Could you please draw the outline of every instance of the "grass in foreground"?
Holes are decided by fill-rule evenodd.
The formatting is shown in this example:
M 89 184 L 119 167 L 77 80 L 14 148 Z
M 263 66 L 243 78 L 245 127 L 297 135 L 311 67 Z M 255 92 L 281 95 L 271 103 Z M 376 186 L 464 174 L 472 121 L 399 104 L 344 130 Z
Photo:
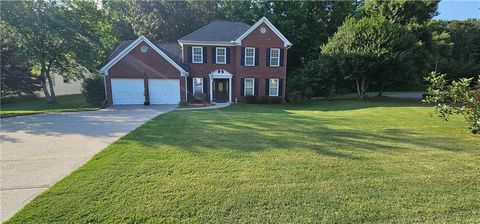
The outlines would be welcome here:
M 408 223 L 415 222 L 449 223 L 453 222 L 474 223 L 480 219 L 480 137 L 470 135 L 462 119 L 454 119 L 447 123 L 427 115 L 432 109 L 410 101 L 340 101 L 278 106 L 238 105 L 219 110 L 177 111 L 159 116 L 111 145 L 82 167 L 39 196 L 11 219 L 10 223 L 42 223 L 65 222 L 77 223 L 100 222 L 149 222 L 230 223 L 234 222 L 251 223 L 265 222 L 296 223 L 311 222 L 332 223 L 371 222 L 381 223 L 392 222 Z
M 6 104 L 1 105 L 0 117 L 8 117 L 25 115 L 38 114 L 52 112 L 70 112 L 75 111 L 96 110 L 100 108 L 93 106 L 87 104 L 83 95 L 68 95 L 66 96 L 57 96 L 57 104 L 46 104 L 44 99 L 40 98 L 34 101 L 22 102 L 18 103 Z

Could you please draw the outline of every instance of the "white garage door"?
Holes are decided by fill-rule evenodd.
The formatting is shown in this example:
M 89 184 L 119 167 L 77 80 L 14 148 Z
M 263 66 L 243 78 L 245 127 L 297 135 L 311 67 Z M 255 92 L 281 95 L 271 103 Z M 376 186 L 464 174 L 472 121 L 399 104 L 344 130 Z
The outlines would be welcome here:
M 178 104 L 180 100 L 180 83 L 178 79 L 148 79 L 149 87 L 149 95 L 151 104 Z
M 111 79 L 112 93 L 113 105 L 126 104 L 143 104 L 145 100 L 144 93 L 144 79 Z

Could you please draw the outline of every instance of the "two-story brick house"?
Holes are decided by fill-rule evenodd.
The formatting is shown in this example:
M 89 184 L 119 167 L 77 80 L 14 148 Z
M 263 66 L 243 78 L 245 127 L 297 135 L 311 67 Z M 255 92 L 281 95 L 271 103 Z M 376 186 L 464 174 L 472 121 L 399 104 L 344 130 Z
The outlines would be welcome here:
M 112 54 L 108 62 L 100 70 L 105 76 L 105 80 L 107 100 L 108 104 L 142 104 L 146 101 L 152 104 L 177 104 L 182 100 L 190 102 L 200 100 L 212 103 L 241 101 L 248 95 L 285 97 L 287 49 L 292 45 L 268 19 L 264 17 L 251 26 L 241 22 L 221 21 L 215 21 L 192 33 L 178 40 L 178 43 L 155 43 L 142 36 L 133 41 L 123 41 Z

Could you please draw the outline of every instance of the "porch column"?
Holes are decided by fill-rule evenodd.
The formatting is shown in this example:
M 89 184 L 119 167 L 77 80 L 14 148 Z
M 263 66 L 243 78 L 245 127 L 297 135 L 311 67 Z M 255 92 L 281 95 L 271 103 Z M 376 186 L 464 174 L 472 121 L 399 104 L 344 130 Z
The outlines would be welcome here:
M 209 76 L 210 82 L 210 102 L 212 105 L 213 101 L 213 79 L 210 77 Z
M 232 77 L 229 77 L 229 103 L 232 103 L 232 90 L 233 92 L 232 87 Z

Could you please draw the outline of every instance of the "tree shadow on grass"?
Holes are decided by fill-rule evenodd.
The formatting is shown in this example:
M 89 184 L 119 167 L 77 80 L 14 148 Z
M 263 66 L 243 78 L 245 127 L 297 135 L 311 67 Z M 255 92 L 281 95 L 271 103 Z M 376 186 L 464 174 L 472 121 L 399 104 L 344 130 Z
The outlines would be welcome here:
M 377 129 L 373 130 L 336 126 L 337 119 L 316 117 L 293 114 L 279 107 L 251 107 L 242 105 L 237 107 L 219 110 L 205 111 L 179 112 L 164 115 L 148 123 L 142 128 L 129 135 L 126 139 L 153 149 L 160 145 L 169 146 L 192 153 L 198 156 L 208 156 L 210 152 L 225 153 L 232 157 L 248 157 L 250 153 L 272 150 L 286 150 L 290 151 L 303 150 L 308 150 L 327 157 L 333 157 L 342 159 L 359 160 L 366 159 L 363 152 L 402 153 L 418 148 L 457 152 L 471 149 L 469 143 L 459 142 L 457 139 L 443 136 L 435 136 L 409 130 L 397 128 Z

